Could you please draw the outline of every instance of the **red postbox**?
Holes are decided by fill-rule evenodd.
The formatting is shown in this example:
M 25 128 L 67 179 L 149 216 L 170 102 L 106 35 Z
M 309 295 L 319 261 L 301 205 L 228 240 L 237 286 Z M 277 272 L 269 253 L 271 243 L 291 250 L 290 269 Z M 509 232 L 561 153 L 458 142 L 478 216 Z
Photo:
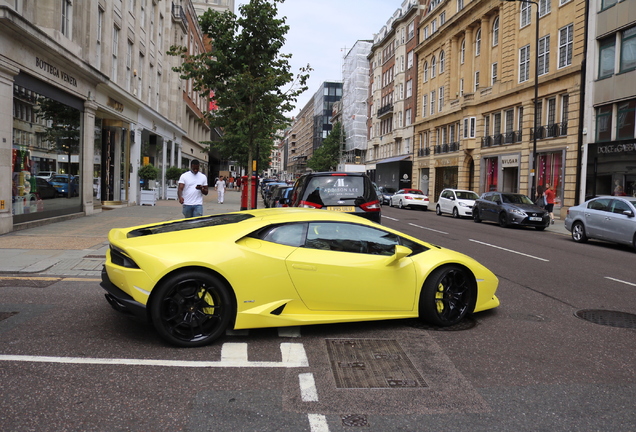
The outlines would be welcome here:
M 240 210 L 247 210 L 248 198 L 247 200 L 248 192 L 248 187 L 247 176 L 242 176 L 241 187 L 241 205 Z M 252 204 L 251 208 L 256 210 L 257 206 L 257 199 L 258 179 L 256 176 L 252 176 L 251 180 Z

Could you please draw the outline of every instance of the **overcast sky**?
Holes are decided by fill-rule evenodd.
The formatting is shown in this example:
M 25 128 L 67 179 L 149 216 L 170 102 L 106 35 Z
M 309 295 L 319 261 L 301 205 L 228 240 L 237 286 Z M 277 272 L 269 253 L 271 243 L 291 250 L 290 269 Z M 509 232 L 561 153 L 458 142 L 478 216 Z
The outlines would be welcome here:
M 342 81 L 342 58 L 353 46 L 360 39 L 373 40 L 374 34 L 378 33 L 397 9 L 401 6 L 403 0 L 287 0 L 278 6 L 279 16 L 287 17 L 288 32 L 286 37 L 287 41 L 281 52 L 285 54 L 292 54 L 291 64 L 294 74 L 301 67 L 309 63 L 313 69 L 308 82 L 309 89 L 299 97 L 295 110 L 287 115 L 296 116 L 311 99 L 324 81 Z
M 285 16 L 290 29 L 286 36 L 287 43 L 280 52 L 293 55 L 290 64 L 295 75 L 300 67 L 310 64 L 313 69 L 308 83 L 309 89 L 299 97 L 295 110 L 286 115 L 297 116 L 300 111 L 313 96 L 323 82 L 333 80 L 342 81 L 342 58 L 353 46 L 357 40 L 373 40 L 374 34 L 378 33 L 397 9 L 401 6 L 402 0 L 286 0 L 283 4 L 279 4 L 279 16 Z

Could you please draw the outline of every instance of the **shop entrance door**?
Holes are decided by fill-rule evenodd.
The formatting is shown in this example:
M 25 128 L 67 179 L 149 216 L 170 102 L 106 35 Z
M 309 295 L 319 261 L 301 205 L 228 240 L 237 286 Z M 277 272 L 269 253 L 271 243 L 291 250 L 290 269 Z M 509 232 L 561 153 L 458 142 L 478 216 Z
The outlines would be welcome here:
M 129 182 L 129 170 L 125 168 L 129 166 L 129 143 L 130 143 L 127 125 L 120 121 L 108 120 L 104 120 L 102 131 L 102 150 L 101 159 L 102 163 L 101 170 L 101 195 L 103 203 L 117 204 L 121 204 L 127 201 Z

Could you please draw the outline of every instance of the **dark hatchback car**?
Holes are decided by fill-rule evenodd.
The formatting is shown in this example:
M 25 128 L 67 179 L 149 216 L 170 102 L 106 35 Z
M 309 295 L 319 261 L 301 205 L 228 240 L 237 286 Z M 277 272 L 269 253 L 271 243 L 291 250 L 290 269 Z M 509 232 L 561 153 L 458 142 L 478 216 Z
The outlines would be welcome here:
M 488 221 L 498 222 L 502 227 L 517 226 L 526 226 L 533 227 L 541 231 L 550 226 L 550 217 L 548 212 L 544 209 L 534 204 L 532 200 L 525 195 L 516 193 L 494 192 L 485 192 L 480 198 L 476 200 L 473 209 L 473 219 L 475 222 Z
M 363 173 L 333 172 L 318 172 L 303 175 L 296 181 L 292 194 L 290 207 L 304 207 L 351 213 L 381 224 L 381 206 L 373 184 L 367 175 Z
M 54 198 L 57 196 L 57 192 L 56 188 L 43 178 L 36 177 L 36 182 L 37 192 L 41 199 L 45 199 Z

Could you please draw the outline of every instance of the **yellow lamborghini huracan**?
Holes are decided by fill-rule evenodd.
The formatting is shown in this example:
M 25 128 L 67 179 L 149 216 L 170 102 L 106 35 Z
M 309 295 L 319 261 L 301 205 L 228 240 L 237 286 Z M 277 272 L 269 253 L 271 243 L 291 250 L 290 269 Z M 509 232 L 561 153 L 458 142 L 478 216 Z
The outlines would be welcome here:
M 350 214 L 300 208 L 271 208 L 214 215 L 114 230 L 109 233 L 110 245 L 102 277 L 107 300 L 116 310 L 150 320 L 162 338 L 173 344 L 188 347 L 202 346 L 215 340 L 229 328 L 241 329 L 420 317 L 431 325 L 450 326 L 460 322 L 466 314 L 496 307 L 500 304 L 495 294 L 498 284 L 496 276 L 472 258 L 425 242 Z

